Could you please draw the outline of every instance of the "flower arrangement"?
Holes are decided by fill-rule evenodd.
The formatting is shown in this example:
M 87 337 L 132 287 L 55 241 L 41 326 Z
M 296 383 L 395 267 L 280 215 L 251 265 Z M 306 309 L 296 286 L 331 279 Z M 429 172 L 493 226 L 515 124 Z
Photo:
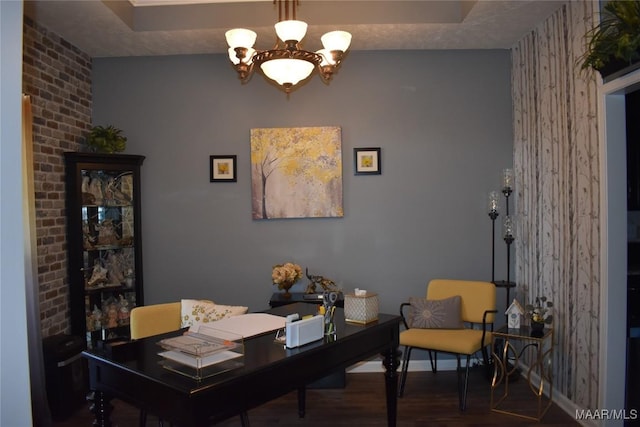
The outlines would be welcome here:
M 525 310 L 527 315 L 531 320 L 532 322 L 548 324 L 551 324 L 553 320 L 553 316 L 550 312 L 553 307 L 553 303 L 544 296 L 540 296 L 535 298 L 535 304 L 525 304 Z
M 300 265 L 288 262 L 287 263 L 275 265 L 272 271 L 272 276 L 273 284 L 277 285 L 279 289 L 283 289 L 288 292 L 288 289 L 303 276 L 302 270 Z

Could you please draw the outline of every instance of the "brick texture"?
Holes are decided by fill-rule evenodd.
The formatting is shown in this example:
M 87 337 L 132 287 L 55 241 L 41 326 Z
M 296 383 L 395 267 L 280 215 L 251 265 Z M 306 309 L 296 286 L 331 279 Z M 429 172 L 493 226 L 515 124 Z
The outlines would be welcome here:
M 54 334 L 70 332 L 67 266 L 64 166 L 63 151 L 85 151 L 84 140 L 91 126 L 92 99 L 91 86 L 91 58 L 68 42 L 25 17 L 23 35 L 23 92 L 31 97 L 33 121 L 34 170 L 39 298 L 42 337 L 46 337 Z

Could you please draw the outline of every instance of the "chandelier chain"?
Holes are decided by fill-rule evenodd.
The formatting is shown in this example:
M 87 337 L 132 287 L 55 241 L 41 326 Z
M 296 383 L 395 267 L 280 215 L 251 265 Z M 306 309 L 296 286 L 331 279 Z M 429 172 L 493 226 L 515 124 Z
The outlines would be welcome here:
M 274 6 L 277 2 L 278 8 L 278 21 L 289 20 L 289 3 L 291 3 L 291 7 L 292 15 L 291 20 L 297 20 L 296 13 L 296 6 L 299 6 L 299 0 L 273 0 Z M 284 10 L 285 14 L 284 19 L 282 14 L 283 10 L 283 3 L 284 5 Z

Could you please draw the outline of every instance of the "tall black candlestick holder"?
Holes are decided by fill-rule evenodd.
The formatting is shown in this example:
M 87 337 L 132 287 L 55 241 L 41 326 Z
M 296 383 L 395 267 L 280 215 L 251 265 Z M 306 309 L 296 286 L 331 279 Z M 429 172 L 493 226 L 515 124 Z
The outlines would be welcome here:
M 505 197 L 505 231 L 504 240 L 507 246 L 507 286 L 507 304 L 509 304 L 509 291 L 511 283 L 510 278 L 510 258 L 511 244 L 513 243 L 514 239 L 512 232 L 512 228 L 511 219 L 509 212 L 509 198 L 512 193 L 512 188 L 509 186 L 505 186 L 502 190 L 502 192 Z
M 512 193 L 512 188 L 510 187 L 504 187 L 502 190 L 503 195 L 504 195 L 506 200 L 505 205 L 505 209 L 506 215 L 509 215 L 509 198 Z
M 489 216 L 492 222 L 492 281 L 497 288 L 506 288 L 506 303 L 505 308 L 510 305 L 510 290 L 517 285 L 511 281 L 510 272 L 511 260 L 510 258 L 511 246 L 514 240 L 511 218 L 509 214 L 509 199 L 513 191 L 512 187 L 513 177 L 513 173 L 511 169 L 504 169 L 504 176 L 503 187 L 501 191 L 505 199 L 505 215 L 504 219 L 505 223 L 503 238 L 507 247 L 507 275 L 506 280 L 496 281 L 495 278 L 495 221 L 498 217 L 497 206 L 498 192 L 492 192 L 490 195 L 490 205 Z
M 507 263 L 506 286 L 506 307 L 508 307 L 510 302 L 510 291 L 511 287 L 515 287 L 515 283 L 510 281 L 510 249 L 513 242 L 514 238 L 512 234 L 507 234 L 504 236 L 504 240 L 507 246 Z
M 492 244 L 492 259 L 491 278 L 491 282 L 495 284 L 495 222 L 499 214 L 497 210 L 492 208 L 489 212 L 489 216 L 492 222 L 492 232 L 491 236 Z

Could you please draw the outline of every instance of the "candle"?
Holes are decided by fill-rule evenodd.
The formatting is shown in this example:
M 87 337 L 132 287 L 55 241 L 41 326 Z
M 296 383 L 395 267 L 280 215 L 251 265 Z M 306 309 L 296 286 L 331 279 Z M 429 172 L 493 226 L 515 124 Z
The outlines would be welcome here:
M 503 171 L 503 188 L 507 189 L 511 189 L 513 185 L 513 170 L 509 168 L 505 168 Z
M 491 191 L 489 194 L 489 211 L 490 213 L 494 213 L 498 211 L 498 205 L 499 195 L 497 191 Z

